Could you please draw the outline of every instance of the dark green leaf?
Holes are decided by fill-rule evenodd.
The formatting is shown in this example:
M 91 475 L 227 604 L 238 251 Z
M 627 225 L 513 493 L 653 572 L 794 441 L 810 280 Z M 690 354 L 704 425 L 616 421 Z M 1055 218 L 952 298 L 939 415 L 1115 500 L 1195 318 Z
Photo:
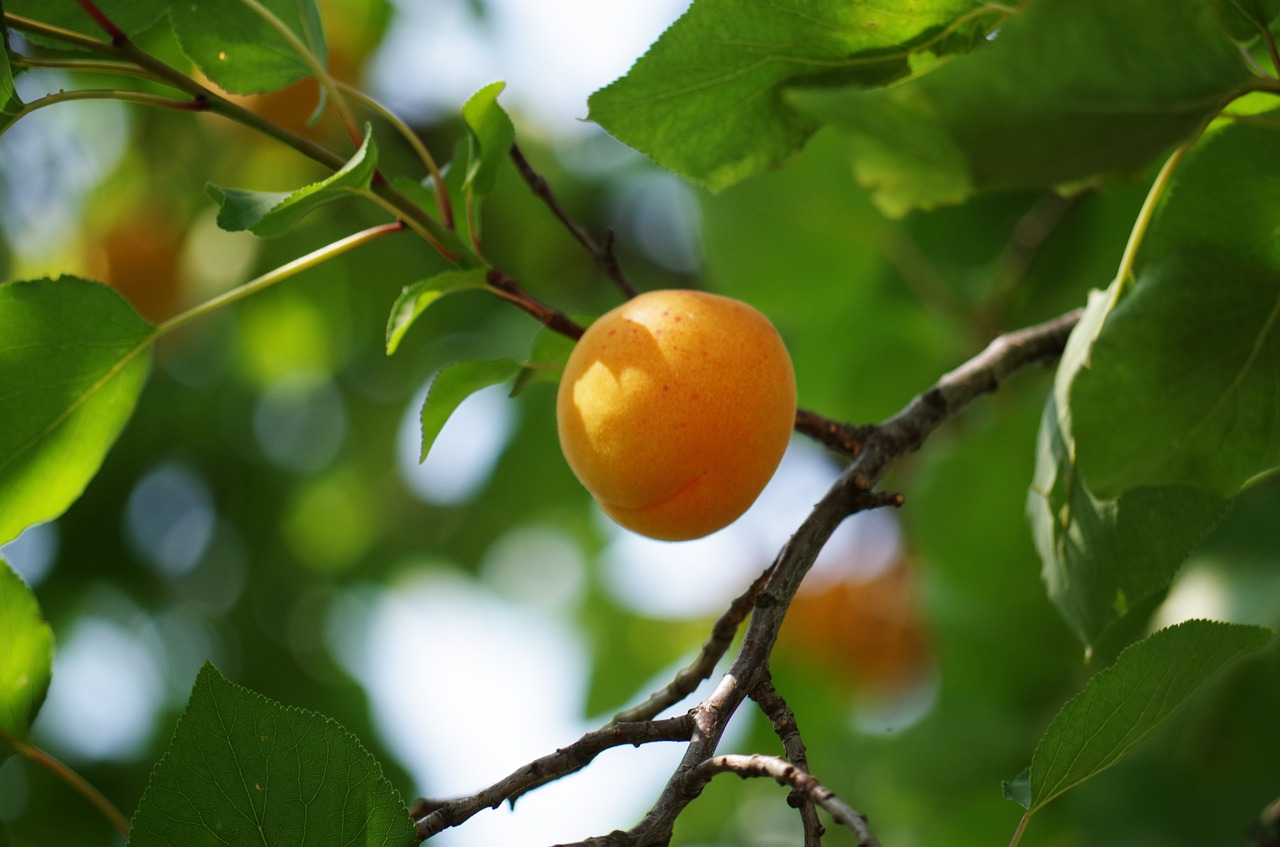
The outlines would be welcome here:
M 462 115 L 469 132 L 469 153 L 464 190 L 483 197 L 493 189 L 499 165 L 505 160 L 515 137 L 514 127 L 508 115 L 498 103 L 497 98 L 505 87 L 505 83 L 499 81 L 486 86 L 470 97 L 463 107 Z
M 823 0 L 787 0 L 783 2 L 743 4 L 734 0 L 697 0 L 630 70 L 628 74 L 590 97 L 589 117 L 624 142 L 655 158 L 661 165 L 717 191 L 756 173 L 782 163 L 799 149 L 822 121 L 793 111 L 780 96 L 781 87 L 798 80 L 853 80 L 865 85 L 907 73 L 908 47 L 921 44 L 979 4 L 968 0 L 926 0 L 909 4 L 830 3 Z
M 187 709 L 179 720 L 168 751 L 156 767 L 132 822 L 131 847 L 181 845 L 196 847 L 250 844 L 286 844 L 325 847 L 345 845 L 409 847 L 417 842 L 412 821 L 398 793 L 383 776 L 380 766 L 353 735 L 323 715 L 282 705 L 226 680 L 212 665 L 206 664 L 198 674 Z
M 14 73 L 9 58 L 8 33 L 3 24 L 3 5 L 0 5 L 0 39 L 4 40 L 0 48 L 0 135 L 20 116 L 24 105 L 17 92 L 14 81 Z
M 1095 674 L 1080 693 L 1069 700 L 1044 733 L 1031 758 L 1029 815 L 1059 795 L 1118 762 L 1215 673 L 1231 661 L 1266 644 L 1272 633 L 1261 627 L 1197 620 L 1164 629 L 1125 649 L 1111 666 Z
M 225 188 L 210 184 L 206 190 L 220 206 L 217 222 L 222 229 L 233 231 L 248 230 L 261 237 L 274 237 L 284 234 L 314 209 L 331 201 L 369 190 L 377 165 L 377 151 L 371 136 L 371 129 L 366 127 L 365 137 L 361 146 L 344 167 L 327 178 L 290 193 L 262 192 Z
M 1272 129 L 1234 124 L 1211 136 L 1196 155 L 1185 162 L 1142 247 L 1135 281 L 1108 315 L 1070 392 L 1070 403 L 1081 468 L 1092 490 L 1105 497 L 1136 486 L 1174 484 L 1199 486 L 1230 498 L 1250 478 L 1280 464 L 1280 252 L 1276 251 L 1275 232 L 1280 229 L 1280 137 Z
M 5 0 L 4 8 L 7 12 L 82 34 L 109 41 L 103 29 L 73 0 Z M 132 39 L 156 24 L 172 0 L 95 0 L 95 4 L 113 24 Z M 31 38 L 43 45 L 66 48 L 67 44 L 51 39 L 38 37 Z
M 448 271 L 406 287 L 393 305 L 386 330 L 386 349 L 388 356 L 395 352 L 408 329 L 425 310 L 443 296 L 461 290 L 485 288 L 485 273 L 483 269 L 476 268 L 462 271 Z
M 1223 23 L 1232 37 L 1238 40 L 1248 42 L 1258 37 L 1280 13 L 1280 0 L 1221 0 L 1221 14 Z
M 1063 355 L 1041 424 L 1033 484 L 1028 494 L 1027 510 L 1048 593 L 1067 623 L 1087 649 L 1096 644 L 1099 636 L 1134 606 L 1166 588 L 1196 542 L 1218 521 L 1226 507 L 1226 501 L 1209 493 L 1181 486 L 1136 488 L 1113 500 L 1100 499 L 1087 488 L 1077 468 L 1071 421 L 1064 399 L 1083 362 L 1093 338 L 1106 313 L 1107 295 L 1095 292 Z
M 72 277 L 0 284 L 0 421 L 5 422 L 0 431 L 0 544 L 13 539 L 27 526 L 59 516 L 82 492 L 131 414 L 147 374 L 154 331 L 116 292 L 106 286 Z
M 512 360 L 465 361 L 454 363 L 445 367 L 437 374 L 430 387 L 421 412 L 422 434 L 422 447 L 419 461 L 425 461 L 434 441 L 455 409 L 469 396 L 482 388 L 512 379 L 519 373 L 520 365 Z
M 222 0 L 184 0 L 169 5 L 171 23 L 183 51 L 205 75 L 226 91 L 237 94 L 263 93 L 277 90 L 311 76 L 311 70 L 307 62 L 271 24 L 245 3 Z M 292 32 L 322 66 L 327 60 L 327 48 L 315 0 L 258 0 Z
M 23 741 L 27 739 L 30 726 L 43 700 L 50 681 L 53 656 L 53 636 L 50 628 L 43 618 L 38 602 L 32 592 L 4 560 L 0 558 L 0 735 Z M 7 754 L 0 751 L 0 762 Z
M 795 90 L 787 98 L 812 119 L 836 125 L 851 137 L 858 179 L 875 191 L 878 204 L 890 215 L 957 202 L 976 190 L 1051 186 L 1139 168 L 1189 134 L 1251 75 L 1239 51 L 1220 26 L 1211 0 L 1037 0 L 1010 17 L 987 48 L 957 57 L 899 85 L 870 91 L 850 86 Z

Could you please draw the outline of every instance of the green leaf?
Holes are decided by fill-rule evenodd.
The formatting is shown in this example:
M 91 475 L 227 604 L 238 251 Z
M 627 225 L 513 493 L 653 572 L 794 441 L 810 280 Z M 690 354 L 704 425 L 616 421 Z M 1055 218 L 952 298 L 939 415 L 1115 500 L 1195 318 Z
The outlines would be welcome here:
M 275 193 L 226 188 L 211 184 L 207 186 L 208 193 L 220 206 L 217 222 L 222 229 L 230 231 L 248 230 L 261 237 L 276 237 L 284 234 L 314 209 L 338 199 L 367 191 L 370 187 L 377 165 L 377 151 L 371 135 L 371 127 L 366 126 L 363 143 L 352 158 L 339 170 L 327 178 L 289 193 Z
M 462 115 L 468 129 L 469 153 L 464 190 L 475 195 L 483 196 L 492 191 L 499 166 L 505 160 L 515 137 L 514 127 L 508 115 L 497 102 L 497 97 L 505 87 L 505 81 L 492 83 L 473 94 L 463 106 Z
M 171 24 L 182 50 L 207 77 L 228 92 L 236 94 L 267 93 L 312 76 L 309 65 L 271 24 L 245 3 L 222 0 L 183 0 L 169 5 Z M 315 0 L 258 0 L 300 40 L 322 65 L 327 62 L 327 48 Z
M 102 40 L 109 40 L 103 29 L 93 21 L 77 2 L 42 0 L 4 0 L 4 11 Z M 112 23 L 132 39 L 156 24 L 172 0 L 95 0 L 95 4 Z M 43 45 L 66 49 L 68 45 L 53 39 L 25 35 L 23 36 Z
M 108 286 L 72 277 L 0 284 L 0 421 L 5 422 L 0 431 L 0 544 L 15 538 L 27 526 L 59 516 L 82 492 L 130 416 L 148 372 L 154 329 Z
M 1041 423 L 1033 482 L 1028 494 L 1027 512 L 1049 595 L 1068 625 L 1088 650 L 1105 631 L 1138 604 L 1166 588 L 1192 548 L 1225 512 L 1227 501 L 1212 494 L 1187 487 L 1144 487 L 1127 491 L 1114 501 L 1100 498 L 1088 489 L 1078 470 L 1072 422 L 1065 399 L 1107 310 L 1108 296 L 1095 291 L 1086 312 L 1067 343 Z
M 408 329 L 425 310 L 442 297 L 457 291 L 472 289 L 481 289 L 485 287 L 485 273 L 482 267 L 458 271 L 447 271 L 406 287 L 393 305 L 386 330 L 386 350 L 388 355 L 395 353 Z
M 1051 723 L 1034 750 L 1030 770 L 1030 798 L 1027 814 L 1033 814 L 1054 798 L 1118 762 L 1214 674 L 1231 661 L 1266 644 L 1272 632 L 1260 627 L 1199 620 L 1192 620 L 1159 631 L 1125 649 L 1111 666 L 1095 674 L 1080 693 L 1070 699 Z
M 207 662 L 197 677 L 187 709 L 178 722 L 168 751 L 156 766 L 133 820 L 129 847 L 165 847 L 176 844 L 197 847 L 249 844 L 285 844 L 324 847 L 347 845 L 407 847 L 417 843 L 413 823 L 399 795 L 383 775 L 380 766 L 356 738 L 329 717 L 283 705 L 230 682 Z
M 1008 18 L 987 48 L 954 58 L 901 84 L 876 90 L 830 86 L 791 91 L 786 98 L 812 120 L 833 124 L 849 136 L 859 180 L 874 191 L 878 204 L 891 215 L 958 202 L 974 191 L 1052 186 L 1140 168 L 1193 131 L 1250 77 L 1250 72 L 1239 51 L 1220 26 L 1211 0 L 1036 0 Z
M 1262 31 L 1266 30 L 1280 13 L 1280 0 L 1222 0 L 1221 5 L 1222 22 L 1232 37 L 1240 41 L 1248 42 L 1258 37 Z
M 0 39 L 4 40 L 0 48 L 0 135 L 19 118 L 24 104 L 17 92 L 14 80 L 15 75 L 9 59 L 8 33 L 3 24 L 3 5 L 0 3 Z
M 1092 490 L 1104 497 L 1138 486 L 1176 484 L 1199 486 L 1229 498 L 1251 477 L 1280 465 L 1280 251 L 1274 235 L 1280 228 L 1280 136 L 1266 127 L 1230 125 L 1208 138 L 1201 149 L 1185 163 L 1155 219 L 1139 256 L 1136 279 L 1107 317 L 1069 394 L 1081 469 Z
M 735 0 L 697 0 L 623 77 L 590 97 L 589 117 L 619 139 L 654 158 L 660 165 L 717 191 L 791 158 L 822 121 L 794 110 L 779 95 L 785 85 L 801 80 L 854 80 L 861 84 L 881 82 L 907 73 L 908 48 L 919 45 L 980 4 L 967 0 L 922 0 L 910 3 L 833 3 L 826 0 L 784 0 L 780 2 L 744 4 Z
M 1002 781 L 1002 792 L 1004 797 L 1017 803 L 1024 808 L 1028 808 L 1031 802 L 1030 787 L 1030 771 L 1029 766 L 1011 780 Z
M 37 600 L 29 588 L 4 560 L 0 557 L 0 735 L 25 742 L 30 727 L 43 700 L 50 682 L 53 656 L 53 633 L 43 617 Z M 0 754 L 1 762 L 8 754 Z
M 513 397 L 518 395 L 531 386 L 542 383 L 558 384 L 566 362 L 575 344 L 575 340 L 544 327 L 534 337 L 527 360 L 522 364 L 511 393 Z
M 419 461 L 425 461 L 434 441 L 455 409 L 471 394 L 483 388 L 512 379 L 519 373 L 520 365 L 512 360 L 511 359 L 471 361 L 456 362 L 441 369 L 431 384 L 421 412 L 422 434 L 422 447 Z

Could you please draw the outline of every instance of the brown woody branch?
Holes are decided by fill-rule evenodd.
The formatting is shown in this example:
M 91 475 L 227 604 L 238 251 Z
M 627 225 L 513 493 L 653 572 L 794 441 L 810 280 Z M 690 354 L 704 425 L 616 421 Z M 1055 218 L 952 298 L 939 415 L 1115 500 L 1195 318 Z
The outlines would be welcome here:
M 742 778 L 765 777 L 772 779 L 827 811 L 835 821 L 849 828 L 856 835 L 858 847 L 879 847 L 879 843 L 869 830 L 865 816 L 841 800 L 806 771 L 781 758 L 756 754 L 752 755 L 726 755 L 714 757 L 704 762 L 695 769 L 691 781 L 695 785 L 700 782 L 704 785 L 717 774 L 732 773 Z
M 638 705 L 615 715 L 614 722 L 650 720 L 667 708 L 680 702 L 688 696 L 705 680 L 711 677 L 716 665 L 728 650 L 741 624 L 751 612 L 772 571 L 770 566 L 746 590 L 732 601 L 728 609 L 714 623 L 710 637 L 693 663 L 679 671 L 670 683 Z
M 545 178 L 532 167 L 517 144 L 512 144 L 510 155 L 518 171 L 534 195 L 544 202 L 556 217 L 587 252 L 591 256 L 597 267 L 627 299 L 636 296 L 638 289 L 633 285 L 620 265 L 614 252 L 614 237 L 611 230 L 605 230 L 601 244 L 597 243 L 587 230 L 575 221 L 567 212 Z
M 995 338 L 980 354 L 946 375 L 893 416 L 877 425 L 848 429 L 857 436 L 857 454 L 768 567 L 719 620 L 700 657 L 667 687 L 640 706 L 619 716 L 644 718 L 613 724 L 523 768 L 476 795 L 435 805 L 417 824 L 422 840 L 466 819 L 483 808 L 492 807 L 582 767 L 606 747 L 657 740 L 687 740 L 685 755 L 652 808 L 635 827 L 560 847 L 661 847 L 670 843 L 675 820 L 718 772 L 734 772 L 746 776 L 769 776 L 799 792 L 797 796 L 828 811 L 836 821 L 852 829 L 863 847 L 877 845 L 862 816 L 821 786 L 807 771 L 803 745 L 792 714 L 770 681 L 768 665 L 782 623 L 801 582 L 835 529 L 848 517 L 862 510 L 902 504 L 902 496 L 873 490 L 893 463 L 915 450 L 943 423 L 956 416 L 977 398 L 996 390 L 1007 378 L 1027 368 L 1056 362 L 1080 315 L 1079 309 L 1039 325 Z M 715 753 L 730 719 L 747 697 L 753 697 L 774 723 L 790 760 L 758 756 L 720 756 Z M 721 658 L 748 613 L 750 617 L 738 654 L 712 693 L 686 716 L 655 722 L 650 717 L 688 694 Z M 821 830 L 806 818 L 806 845 L 816 847 Z
M 693 723 L 688 715 L 668 719 L 615 724 L 587 734 L 572 744 L 527 764 L 498 782 L 474 795 L 447 801 L 418 800 L 410 812 L 417 818 L 418 839 L 424 840 L 446 829 L 460 824 L 486 808 L 496 808 L 505 802 L 513 802 L 525 793 L 583 768 L 603 751 L 614 747 L 664 741 L 688 741 Z
M 750 694 L 752 698 L 770 720 L 772 728 L 782 743 L 786 761 L 803 773 L 808 771 L 807 751 L 793 711 L 775 688 L 767 673 Z M 804 847 L 821 847 L 824 828 L 818 817 L 813 796 L 796 786 L 788 797 L 788 803 L 800 813 L 804 834 Z

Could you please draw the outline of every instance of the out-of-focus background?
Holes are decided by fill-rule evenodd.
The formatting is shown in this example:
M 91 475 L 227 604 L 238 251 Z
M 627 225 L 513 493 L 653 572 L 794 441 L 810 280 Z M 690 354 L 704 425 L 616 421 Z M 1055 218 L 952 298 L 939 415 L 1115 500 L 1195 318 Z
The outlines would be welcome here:
M 670 546 L 615 529 L 595 511 L 557 451 L 551 387 L 485 390 L 464 403 L 421 465 L 418 411 L 433 374 L 455 358 L 524 357 L 537 324 L 480 292 L 448 297 L 421 319 L 392 358 L 383 352 L 386 315 L 399 290 L 443 267 L 426 245 L 406 236 L 383 240 L 209 317 L 164 340 L 136 415 L 84 496 L 61 520 L 31 529 L 3 552 L 34 588 L 59 640 L 53 683 L 34 739 L 84 772 L 126 811 L 135 805 L 204 660 L 264 695 L 335 717 L 374 752 L 405 797 L 467 794 L 577 737 L 662 685 L 697 652 L 715 617 L 771 559 L 840 469 L 818 446 L 797 439 L 760 503 L 735 525 L 704 540 Z M 464 135 L 457 112 L 471 92 L 498 78 L 525 153 L 590 231 L 616 230 L 619 257 L 640 288 L 705 287 L 747 299 L 772 317 L 793 351 L 802 405 L 833 418 L 869 422 L 889 415 L 1001 330 L 1057 315 L 1109 280 L 1145 186 L 1120 186 L 1066 200 L 1039 193 L 994 194 L 957 209 L 885 221 L 854 181 L 838 146 L 821 133 L 792 165 L 714 197 L 683 184 L 585 122 L 587 96 L 627 70 L 686 4 L 535 0 L 321 0 L 336 76 L 365 88 L 410 121 L 441 160 Z M 886 846 L 1006 844 L 1021 811 L 999 789 L 1025 766 L 1043 727 L 1092 670 L 1046 598 L 1022 512 L 1048 374 L 1028 374 L 947 427 L 887 482 L 908 495 L 905 509 L 859 516 L 838 533 L 795 604 L 772 670 L 799 717 L 816 774 L 870 817 Z M 222 119 L 97 102 L 42 109 L 0 138 L 0 260 L 6 280 L 71 273 L 112 283 L 154 321 L 385 217 L 356 201 L 326 207 L 280 240 L 219 231 L 205 183 L 284 191 L 321 176 L 314 163 Z M 1246 820 L 1269 799 L 1258 794 L 1275 762 L 1228 720 L 1263 707 L 1243 678 L 1196 702 L 1157 743 L 1036 820 L 1050 844 L 1223 844 L 1222 820 Z M 630 826 L 647 807 L 681 752 L 675 744 L 610 751 L 588 769 L 432 840 L 448 847 L 538 847 Z M 485 209 L 486 252 L 537 296 L 569 313 L 598 314 L 618 301 L 589 259 L 507 167 Z M 1184 571 L 1157 620 L 1213 615 L 1275 625 L 1250 599 L 1277 587 L 1266 540 L 1250 537 L 1229 519 Z M 773 783 L 715 782 L 680 824 L 679 845 L 797 844 L 798 821 Z M 58 783 L 14 756 L 0 770 L 0 813 L 19 844 L 113 843 L 111 830 Z M 302 133 L 340 139 L 330 117 L 308 127 L 317 89 L 305 84 L 245 102 Z M 725 749 L 773 752 L 768 722 L 743 713 Z M 422 176 L 412 153 L 380 127 L 382 169 Z M 1224 581 L 1217 563 L 1227 548 L 1257 561 L 1250 578 Z M 33 97 L 62 87 L 55 73 L 22 76 L 19 90 Z M 1280 493 L 1263 485 L 1241 509 L 1273 510 Z M 143 44 L 178 61 L 161 26 Z M 1209 776 L 1229 760 L 1234 784 Z M 1222 815 L 1188 812 L 1210 801 Z

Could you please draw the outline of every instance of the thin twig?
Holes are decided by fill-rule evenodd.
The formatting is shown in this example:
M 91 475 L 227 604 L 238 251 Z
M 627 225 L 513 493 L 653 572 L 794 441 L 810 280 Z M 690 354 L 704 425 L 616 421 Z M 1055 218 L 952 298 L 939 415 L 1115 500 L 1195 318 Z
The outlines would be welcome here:
M 450 827 L 460 824 L 486 808 L 496 808 L 505 802 L 511 802 L 529 791 L 582 769 L 603 751 L 615 747 L 665 741 L 687 741 L 692 731 L 692 719 L 687 715 L 657 721 L 619 723 L 588 733 L 572 744 L 525 765 L 498 782 L 476 794 L 448 801 L 419 801 L 415 806 L 418 810 L 430 809 L 429 813 L 417 821 L 418 839 L 424 840 Z
M 486 274 L 486 283 L 491 293 L 511 303 L 532 316 L 551 330 L 575 340 L 582 336 L 585 329 L 562 312 L 539 301 L 523 289 L 513 277 L 496 268 L 490 268 Z
M 653 694 L 642 703 L 618 714 L 612 719 L 616 723 L 652 719 L 664 710 L 684 699 L 712 674 L 716 665 L 728 650 L 740 626 L 750 613 L 774 568 L 771 564 L 746 590 L 732 601 L 729 607 L 715 622 L 710 636 L 695 660 L 677 673 L 671 683 Z
M 860 452 L 862 445 L 872 428 L 865 426 L 857 426 L 831 420 L 809 410 L 801 408 L 796 411 L 795 430 L 834 451 L 850 458 L 854 457 Z
M 704 785 L 717 774 L 732 773 L 744 778 L 766 777 L 801 794 L 829 813 L 833 819 L 854 833 L 859 847 L 879 847 L 879 843 L 868 827 L 866 817 L 839 798 L 809 773 L 778 757 L 754 755 L 724 755 L 711 758 L 696 768 L 690 781 L 695 786 Z
M 800 732 L 794 712 L 774 686 L 767 672 L 749 694 L 770 720 L 774 731 L 781 741 L 787 761 L 803 772 L 809 770 L 806 747 Z M 804 835 L 804 847 L 821 847 L 824 828 L 819 819 L 813 798 L 798 788 L 794 788 L 787 801 L 800 813 Z
M 518 171 L 533 193 L 547 205 L 554 214 L 591 256 L 598 268 L 618 289 L 627 298 L 635 297 L 638 292 L 621 267 L 613 251 L 613 234 L 609 230 L 604 233 L 603 244 L 597 244 L 590 234 L 570 216 L 561 204 L 545 178 L 532 167 L 518 146 L 513 144 L 510 150 L 510 155 Z

